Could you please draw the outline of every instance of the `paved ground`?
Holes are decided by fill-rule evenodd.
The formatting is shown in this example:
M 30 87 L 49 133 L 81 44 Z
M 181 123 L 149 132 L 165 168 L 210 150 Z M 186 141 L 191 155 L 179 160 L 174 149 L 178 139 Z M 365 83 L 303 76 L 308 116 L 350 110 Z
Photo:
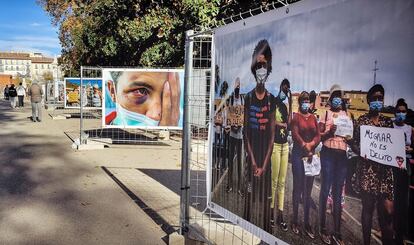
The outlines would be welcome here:
M 161 239 L 167 234 L 140 207 L 136 205 L 126 193 L 102 170 L 101 166 L 123 168 L 179 169 L 180 153 L 179 145 L 171 146 L 157 146 L 139 147 L 135 146 L 115 147 L 103 150 L 89 151 L 76 151 L 70 148 L 72 141 L 63 133 L 79 128 L 79 121 L 74 119 L 66 120 L 52 120 L 44 110 L 42 123 L 34 123 L 29 120 L 30 108 L 12 110 L 7 101 L 1 100 L 0 107 L 0 244 L 165 244 Z M 159 155 L 161 149 L 165 153 Z

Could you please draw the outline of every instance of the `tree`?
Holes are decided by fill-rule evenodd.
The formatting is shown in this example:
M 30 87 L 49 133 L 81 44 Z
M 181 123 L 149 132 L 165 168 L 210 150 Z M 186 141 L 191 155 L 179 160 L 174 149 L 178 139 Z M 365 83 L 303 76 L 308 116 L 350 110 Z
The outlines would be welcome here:
M 53 81 L 53 76 L 52 72 L 48 71 L 44 71 L 46 72 L 43 72 L 42 77 L 43 81 Z
M 184 53 L 185 31 L 194 28 L 202 29 L 217 24 L 218 20 L 231 14 L 246 11 L 250 8 L 255 8 L 271 1 L 199 0 L 172 0 L 168 1 L 162 0 L 158 1 L 152 0 L 37 0 L 38 4 L 51 16 L 53 24 L 59 27 L 59 37 L 62 47 L 62 55 L 60 63 L 65 65 L 66 73 L 71 72 L 73 76 L 78 73 L 80 65 L 97 66 L 134 66 L 149 67 L 153 66 L 166 67 L 181 67 L 184 63 Z

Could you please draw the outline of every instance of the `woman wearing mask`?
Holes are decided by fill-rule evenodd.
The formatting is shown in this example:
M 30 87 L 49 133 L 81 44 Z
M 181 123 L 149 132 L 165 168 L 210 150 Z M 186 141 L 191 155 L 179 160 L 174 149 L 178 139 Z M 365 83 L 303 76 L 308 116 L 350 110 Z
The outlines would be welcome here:
M 284 232 L 288 230 L 287 225 L 283 218 L 284 198 L 285 182 L 288 164 L 289 147 L 287 140 L 289 129 L 289 125 L 291 121 L 292 99 L 290 92 L 290 82 L 285 78 L 281 83 L 279 93 L 275 100 L 276 109 L 275 114 L 275 137 L 272 156 L 272 201 L 271 205 L 272 211 L 272 219 L 275 220 L 275 210 L 276 194 L 277 196 L 277 215 L 276 222 Z M 284 102 L 288 98 L 288 109 Z
M 394 198 L 393 187 L 393 171 L 391 166 L 383 165 L 365 158 L 360 157 L 357 164 L 356 171 L 358 181 L 357 185 L 361 187 L 362 210 L 361 221 L 362 225 L 363 239 L 365 245 L 370 244 L 371 237 L 372 219 L 374 208 L 377 207 L 377 213 L 381 231 L 381 236 L 382 244 L 393 244 L 393 202 Z M 365 125 L 392 128 L 393 124 L 391 119 L 380 114 L 383 107 L 384 99 L 384 89 L 381 84 L 376 84 L 367 92 L 367 100 L 369 104 L 369 112 L 359 117 L 354 126 L 354 138 L 352 146 L 354 152 L 360 155 L 360 126 Z
M 255 48 L 252 57 L 251 71 L 255 78 L 256 86 L 249 92 L 245 95 L 244 114 L 244 144 L 247 155 L 247 182 L 245 196 L 244 218 L 266 231 L 271 232 L 270 212 L 271 190 L 271 154 L 273 149 L 275 114 L 274 96 L 265 88 L 265 84 L 272 69 L 272 55 L 269 43 L 265 40 L 260 40 Z
M 316 117 L 313 114 L 309 113 L 310 103 L 309 92 L 303 91 L 299 96 L 298 100 L 299 104 L 299 112 L 294 115 L 291 124 L 293 141 L 292 158 L 293 190 L 292 200 L 293 198 L 293 217 L 292 230 L 295 234 L 299 234 L 298 217 L 298 209 L 301 196 L 303 197 L 304 207 L 304 223 L 306 235 L 313 239 L 315 236 L 309 221 L 311 195 L 314 178 L 313 176 L 305 176 L 304 165 L 303 158 L 311 158 L 314 154 L 315 149 L 320 142 L 320 137 L 319 128 Z
M 394 221 L 395 239 L 395 243 L 399 245 L 403 243 L 404 237 L 407 233 L 408 224 L 408 220 L 406 216 L 408 212 L 409 182 L 409 177 L 410 167 L 411 167 L 409 163 L 412 158 L 413 149 L 411 147 L 413 140 L 413 127 L 405 123 L 408 109 L 408 107 L 404 100 L 405 99 L 399 99 L 395 107 L 395 115 L 394 128 L 400 129 L 404 132 L 406 149 L 406 159 L 407 157 L 406 165 L 407 169 L 402 169 L 394 168 L 394 205 Z
M 319 216 L 320 234 L 322 241 L 326 244 L 331 244 L 331 240 L 326 227 L 326 205 L 330 189 L 332 188 L 333 204 L 333 216 L 334 230 L 332 240 L 337 244 L 344 244 L 340 232 L 342 207 L 341 203 L 342 197 L 342 191 L 344 186 L 347 173 L 347 154 L 346 156 L 347 144 L 344 134 L 340 136 L 336 133 L 337 127 L 334 121 L 339 119 L 343 120 L 347 120 L 352 123 L 351 119 L 348 116 L 342 99 L 343 95 L 343 92 L 339 85 L 333 85 L 330 91 L 330 96 L 328 100 L 328 103 L 330 107 L 322 117 L 320 122 L 321 138 L 323 142 L 323 146 L 321 152 L 321 187 L 319 199 Z

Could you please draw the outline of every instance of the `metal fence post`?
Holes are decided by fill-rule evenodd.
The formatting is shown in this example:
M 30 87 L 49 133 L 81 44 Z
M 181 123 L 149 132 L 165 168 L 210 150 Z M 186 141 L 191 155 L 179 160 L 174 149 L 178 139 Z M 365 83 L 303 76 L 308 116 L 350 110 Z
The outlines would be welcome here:
M 190 31 L 186 31 L 185 52 L 185 66 L 184 89 L 184 111 L 183 115 L 184 119 L 183 121 L 182 144 L 181 174 L 181 185 L 180 208 L 180 233 L 183 234 L 187 231 L 187 225 L 189 222 L 189 215 L 190 189 L 190 165 L 191 143 L 191 128 L 189 120 L 189 94 L 191 77 L 193 48 L 193 39 L 192 41 L 193 30 L 188 30 Z
M 82 138 L 83 122 L 83 66 L 81 66 L 80 75 L 80 108 L 80 140 L 79 144 L 81 145 L 83 140 Z

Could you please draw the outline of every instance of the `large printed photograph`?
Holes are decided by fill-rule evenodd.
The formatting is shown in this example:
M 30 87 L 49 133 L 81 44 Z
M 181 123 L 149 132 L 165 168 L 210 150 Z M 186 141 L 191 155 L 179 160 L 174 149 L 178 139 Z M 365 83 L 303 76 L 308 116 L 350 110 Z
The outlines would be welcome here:
M 414 201 L 413 148 L 414 100 L 414 1 L 395 0 L 341 1 L 324 2 L 315 0 L 290 4 L 289 9 L 275 10 L 216 29 L 214 37 L 215 53 L 215 92 L 213 101 L 214 113 L 211 138 L 210 167 L 210 208 L 256 235 L 262 243 L 319 244 L 402 244 L 404 240 L 413 239 L 414 230 L 413 205 Z
M 81 78 L 64 78 L 64 96 L 65 108 L 80 108 L 81 104 L 84 109 L 102 108 L 102 78 L 83 78 L 82 83 L 83 89 L 81 89 Z M 80 94 L 82 90 L 83 95 Z
M 182 129 L 184 71 L 177 69 L 103 69 L 103 78 L 105 90 L 105 102 L 103 114 L 103 127 L 132 128 L 156 128 Z

